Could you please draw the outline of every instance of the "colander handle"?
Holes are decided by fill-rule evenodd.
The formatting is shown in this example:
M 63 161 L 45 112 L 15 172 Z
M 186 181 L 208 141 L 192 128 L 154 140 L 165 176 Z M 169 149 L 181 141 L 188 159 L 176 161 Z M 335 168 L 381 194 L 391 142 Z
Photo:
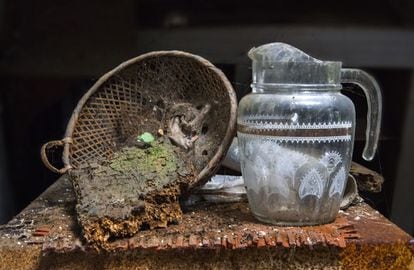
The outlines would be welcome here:
M 70 165 L 65 164 L 65 167 L 59 169 L 53 166 L 50 162 L 47 155 L 47 151 L 51 148 L 59 146 L 64 147 L 68 142 L 69 144 L 68 139 L 64 139 L 60 140 L 56 140 L 45 143 L 41 148 L 41 157 L 42 161 L 47 168 L 52 171 L 56 173 L 63 174 L 67 172 L 68 170 L 72 168 Z

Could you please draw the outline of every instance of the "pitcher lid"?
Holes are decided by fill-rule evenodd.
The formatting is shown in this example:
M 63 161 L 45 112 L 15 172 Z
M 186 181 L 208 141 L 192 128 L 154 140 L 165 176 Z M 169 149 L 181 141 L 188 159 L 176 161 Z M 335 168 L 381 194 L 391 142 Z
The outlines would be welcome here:
M 289 87 L 293 86 L 304 85 L 309 88 L 323 89 L 326 88 L 341 88 L 340 79 L 342 62 L 325 61 L 319 60 L 292 46 L 285 43 L 277 42 L 263 45 L 256 48 L 252 48 L 248 53 L 249 58 L 253 59 L 253 87 Z

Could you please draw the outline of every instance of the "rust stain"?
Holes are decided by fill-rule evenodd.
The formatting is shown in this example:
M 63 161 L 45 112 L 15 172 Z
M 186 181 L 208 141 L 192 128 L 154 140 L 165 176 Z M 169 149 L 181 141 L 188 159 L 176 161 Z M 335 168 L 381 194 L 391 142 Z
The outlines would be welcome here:
M 224 248 L 228 247 L 227 246 L 227 237 L 221 237 L 221 246 Z
M 297 237 L 296 230 L 292 230 L 294 229 L 287 231 L 287 233 L 288 245 L 291 246 L 295 247 L 297 244 L 296 239 Z
M 262 247 L 266 246 L 266 244 L 264 238 L 260 237 L 262 238 L 259 238 L 257 243 L 257 247 Z
M 197 247 L 199 242 L 199 239 L 198 241 L 197 236 L 192 234 L 191 236 L 190 234 L 189 241 L 189 246 L 192 247 Z
M 169 236 L 166 241 L 166 247 L 168 248 L 172 248 L 174 246 L 173 243 L 173 237 L 171 236 Z
M 37 227 L 32 233 L 32 236 L 37 237 L 42 237 L 47 236 L 50 232 L 50 227 L 47 226 Z
M 374 269 L 378 270 L 399 269 L 405 269 L 410 263 L 413 258 L 413 254 L 407 247 L 406 243 L 384 244 L 373 244 L 363 245 L 355 243 L 347 245 L 347 248 L 342 250 L 340 254 L 340 259 L 345 269 L 354 269 L 367 270 Z
M 288 236 L 286 232 L 282 231 L 279 231 L 278 238 L 279 239 L 281 239 L 277 242 L 280 242 L 283 247 L 288 248 L 289 246 Z
M 209 247 L 210 245 L 210 243 L 209 239 L 205 238 L 203 238 L 201 243 L 203 247 Z
M 274 247 L 275 245 L 276 247 L 275 235 L 267 235 L 269 236 L 265 236 L 265 239 L 266 245 Z
M 233 240 L 232 236 L 227 236 L 226 239 L 226 244 L 227 248 L 232 249 L 234 249 Z
M 183 236 L 179 236 L 176 238 L 175 245 L 176 249 L 178 247 L 182 247 L 183 245 L 183 240 L 184 242 Z
M 214 241 L 214 247 L 220 247 L 221 245 L 221 237 L 216 237 Z

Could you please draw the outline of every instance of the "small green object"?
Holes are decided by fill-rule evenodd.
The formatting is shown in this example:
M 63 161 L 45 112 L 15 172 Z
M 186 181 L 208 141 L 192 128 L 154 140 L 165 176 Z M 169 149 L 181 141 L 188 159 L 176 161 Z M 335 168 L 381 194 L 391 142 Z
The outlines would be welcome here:
M 149 132 L 145 132 L 139 136 L 138 139 L 139 140 L 146 143 L 150 143 L 154 141 L 155 140 L 154 136 L 150 133 Z

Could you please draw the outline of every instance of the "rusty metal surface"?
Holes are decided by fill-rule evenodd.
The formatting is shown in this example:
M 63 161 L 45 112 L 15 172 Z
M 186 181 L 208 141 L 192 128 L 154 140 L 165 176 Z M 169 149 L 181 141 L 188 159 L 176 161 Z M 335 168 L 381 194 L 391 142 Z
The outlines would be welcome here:
M 114 241 L 109 245 L 114 254 L 133 251 L 162 254 L 172 252 L 200 251 L 229 252 L 236 255 L 238 250 L 251 253 L 256 249 L 278 250 L 282 253 L 287 250 L 295 251 L 304 250 L 313 251 L 329 249 L 340 265 L 363 269 L 361 265 L 378 266 L 377 269 L 385 269 L 390 265 L 408 265 L 411 259 L 414 243 L 413 238 L 393 224 L 376 211 L 364 203 L 351 207 L 346 211 L 341 211 L 333 224 L 309 227 L 278 227 L 257 222 L 251 214 L 246 202 L 215 205 L 201 204 L 186 210 L 182 222 L 164 229 L 142 231 L 132 238 Z M 2 259 L 24 252 L 32 254 L 34 260 L 44 260 L 46 254 L 55 254 L 54 259 L 80 253 L 86 256 L 99 256 L 99 252 L 83 243 L 79 226 L 77 224 L 74 211 L 75 199 L 70 182 L 66 177 L 62 177 L 43 194 L 11 221 L 7 224 L 0 226 L 0 254 Z
M 336 221 L 332 224 L 313 227 L 278 227 L 257 223 L 250 213 L 246 203 L 235 203 L 220 205 L 200 205 L 191 209 L 184 215 L 183 220 L 180 224 L 170 226 L 164 229 L 142 231 L 135 236 L 127 239 L 119 240 L 110 243 L 108 249 L 113 250 L 141 249 L 154 249 L 158 250 L 173 249 L 238 249 L 250 247 L 280 246 L 285 248 L 307 246 L 311 248 L 319 245 L 345 248 L 347 239 L 359 238 L 358 234 L 350 223 L 342 216 L 338 217 Z M 70 241 L 66 241 L 66 237 L 79 238 L 76 233 L 53 230 L 47 238 L 43 246 L 44 251 L 63 252 L 77 248 L 78 244 Z M 60 237 L 63 233 L 67 234 L 65 238 Z M 87 245 L 81 248 L 88 249 Z

